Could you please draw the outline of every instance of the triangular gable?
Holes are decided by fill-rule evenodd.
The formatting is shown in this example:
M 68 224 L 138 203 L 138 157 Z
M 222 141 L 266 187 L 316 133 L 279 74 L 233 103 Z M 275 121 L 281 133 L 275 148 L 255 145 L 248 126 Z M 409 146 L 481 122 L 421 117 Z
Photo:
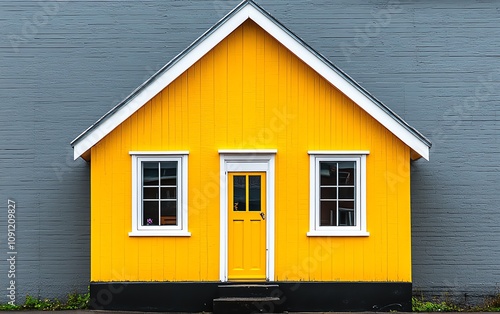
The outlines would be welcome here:
M 238 27 L 248 19 L 251 19 L 329 82 L 348 97 L 412 149 L 412 159 L 424 158 L 429 161 L 429 153 L 431 142 L 363 88 L 351 78 L 294 34 L 262 8 L 251 0 L 244 0 L 240 4 L 150 78 L 125 99 L 102 117 L 74 140 L 71 144 L 74 149 L 74 158 L 76 159 L 84 154 L 92 147 L 149 101 L 206 54 Z

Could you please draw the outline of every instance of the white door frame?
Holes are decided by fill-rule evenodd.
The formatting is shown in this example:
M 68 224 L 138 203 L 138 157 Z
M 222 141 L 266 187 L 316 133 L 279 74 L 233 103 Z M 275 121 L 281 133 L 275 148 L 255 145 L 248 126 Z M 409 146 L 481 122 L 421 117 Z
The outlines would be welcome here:
M 269 281 L 274 281 L 274 256 L 275 252 L 274 243 L 275 236 L 274 223 L 275 216 L 274 205 L 275 181 L 275 156 L 278 150 L 270 149 L 264 150 L 219 150 L 220 158 L 220 281 L 225 282 L 228 280 L 228 207 L 227 201 L 228 197 L 228 180 L 227 172 L 249 172 L 253 171 L 266 172 L 266 264 L 266 279 Z

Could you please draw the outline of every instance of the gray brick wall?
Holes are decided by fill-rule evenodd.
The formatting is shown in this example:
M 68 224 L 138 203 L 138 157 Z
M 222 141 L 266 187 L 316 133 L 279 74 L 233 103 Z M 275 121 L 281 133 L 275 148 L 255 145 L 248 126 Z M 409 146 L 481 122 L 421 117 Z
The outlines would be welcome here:
M 461 301 L 476 302 L 486 295 L 497 292 L 500 279 L 500 223 L 498 183 L 500 174 L 495 153 L 500 150 L 500 116 L 498 112 L 500 69 L 500 2 L 491 0 L 421 1 L 375 0 L 367 1 L 287 0 L 261 1 L 260 4 L 312 46 L 327 57 L 434 142 L 430 162 L 416 161 L 412 167 L 413 277 L 414 289 L 427 295 L 451 296 Z M 14 199 L 17 207 L 17 294 L 22 300 L 26 294 L 44 297 L 62 297 L 70 291 L 86 291 L 89 274 L 89 166 L 81 160 L 73 161 L 69 142 L 184 48 L 240 1 L 161 1 L 157 0 L 117 1 L 12 1 L 0 0 L 0 205 L 0 230 L 6 230 L 7 200 Z M 7 287 L 7 262 L 0 262 L 0 287 Z M 0 238 L 0 254 L 7 256 L 6 239 Z M 3 294 L 0 302 L 8 301 Z

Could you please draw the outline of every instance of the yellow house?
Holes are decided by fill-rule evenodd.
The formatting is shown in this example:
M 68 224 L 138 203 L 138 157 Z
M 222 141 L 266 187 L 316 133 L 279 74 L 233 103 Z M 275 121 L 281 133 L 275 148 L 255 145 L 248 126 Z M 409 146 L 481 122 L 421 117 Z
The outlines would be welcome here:
M 93 308 L 175 311 L 253 312 L 355 310 L 411 310 L 411 281 L 410 161 L 420 158 L 428 159 L 431 143 L 423 136 L 255 3 L 245 0 L 114 108 L 72 142 L 75 159 L 80 157 L 90 162 L 91 194 L 91 304 Z

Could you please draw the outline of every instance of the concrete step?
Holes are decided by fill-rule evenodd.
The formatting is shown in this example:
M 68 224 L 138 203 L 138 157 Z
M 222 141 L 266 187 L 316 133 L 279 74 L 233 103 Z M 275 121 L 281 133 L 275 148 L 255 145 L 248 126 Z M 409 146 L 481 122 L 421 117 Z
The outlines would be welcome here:
M 274 297 L 221 297 L 213 300 L 213 314 L 231 314 L 236 313 L 240 314 L 261 313 L 280 313 L 279 304 L 281 303 L 280 298 Z
M 282 300 L 280 298 L 281 294 L 279 290 L 279 285 L 275 284 L 257 283 L 230 283 L 226 284 L 218 285 L 218 295 L 219 297 L 213 300 L 213 313 L 217 314 L 242 313 L 240 314 L 261 313 L 281 313 L 280 305 L 282 304 Z
M 235 298 L 240 297 L 244 298 L 253 297 L 273 297 L 277 296 L 277 291 L 280 285 L 266 284 L 229 284 L 225 285 L 219 285 L 218 289 L 219 293 L 219 297 Z
M 277 290 L 279 289 L 279 285 L 275 284 L 226 284 L 224 285 L 219 285 L 218 288 L 219 297 L 225 298 L 244 297 L 242 298 L 255 297 L 277 297 Z

